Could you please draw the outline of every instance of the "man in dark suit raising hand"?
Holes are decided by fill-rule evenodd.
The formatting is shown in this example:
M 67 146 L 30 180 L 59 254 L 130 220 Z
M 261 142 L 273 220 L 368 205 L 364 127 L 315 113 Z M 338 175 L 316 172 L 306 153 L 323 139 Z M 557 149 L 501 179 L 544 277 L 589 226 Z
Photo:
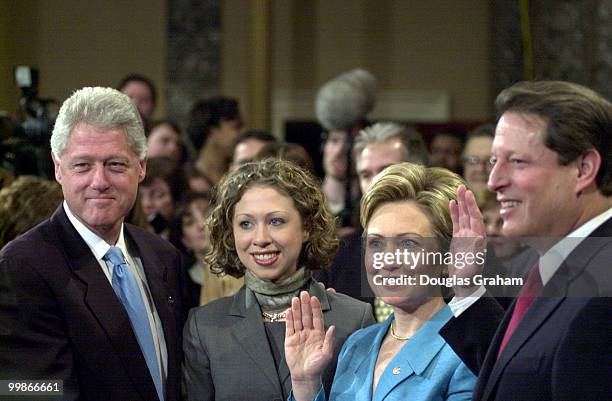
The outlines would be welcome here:
M 492 147 L 492 169 L 488 182 L 489 189 L 496 192 L 501 205 L 504 235 L 522 239 L 530 244 L 540 255 L 538 263 L 532 267 L 521 291 L 506 313 L 493 338 L 485 357 L 477 362 L 479 375 L 473 399 L 478 401 L 555 400 L 608 400 L 612 391 L 612 292 L 611 278 L 612 248 L 612 190 L 611 169 L 612 147 L 612 104 L 592 90 L 579 85 L 557 81 L 519 83 L 501 92 L 496 101 L 499 118 Z M 477 309 L 485 303 L 477 301 L 463 313 L 455 313 L 456 319 L 451 323 L 457 327 L 472 319 L 472 324 L 463 324 L 465 330 L 481 331 L 477 319 L 486 319 Z M 451 335 L 448 342 L 461 353 L 461 343 L 453 344 Z
M 139 182 L 144 178 L 146 169 L 146 141 L 141 120 L 135 107 L 127 96 L 111 88 L 84 88 L 77 91 L 62 104 L 51 138 L 51 146 L 56 179 L 61 184 L 65 200 L 51 218 L 4 247 L 0 253 L 0 360 L 0 378 L 18 381 L 55 379 L 63 381 L 63 399 L 112 400 L 177 400 L 180 396 L 178 382 L 181 359 L 181 333 L 183 321 L 180 296 L 180 256 L 177 250 L 157 237 L 123 221 L 135 202 Z

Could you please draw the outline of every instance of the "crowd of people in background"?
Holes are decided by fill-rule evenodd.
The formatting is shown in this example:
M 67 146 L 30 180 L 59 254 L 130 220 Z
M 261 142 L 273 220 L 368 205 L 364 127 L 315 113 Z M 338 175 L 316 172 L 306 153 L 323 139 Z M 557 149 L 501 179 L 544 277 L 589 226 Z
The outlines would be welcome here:
M 142 282 L 133 288 L 143 293 L 146 334 L 142 334 L 128 311 L 134 336 L 128 339 L 145 354 L 138 367 L 153 378 L 150 388 L 132 393 L 169 401 L 183 397 L 192 400 L 252 400 L 264 397 L 303 400 L 365 400 L 378 392 L 401 394 L 408 399 L 472 399 L 493 400 L 534 399 L 542 400 L 583 399 L 571 383 L 605 386 L 596 372 L 561 384 L 552 361 L 562 367 L 563 374 L 576 374 L 578 364 L 556 360 L 555 350 L 531 344 L 523 362 L 505 356 L 504 348 L 519 354 L 512 340 L 517 304 L 526 296 L 523 286 L 470 290 L 471 303 L 459 297 L 466 289 L 405 294 L 382 293 L 368 287 L 367 251 L 370 238 L 385 238 L 408 232 L 415 237 L 444 238 L 434 248 L 447 251 L 455 237 L 487 237 L 484 277 L 515 277 L 529 282 L 550 246 L 522 241 L 523 236 L 564 237 L 592 218 L 600 219 L 584 237 L 600 227 L 600 237 L 609 238 L 610 132 L 563 137 L 563 120 L 557 113 L 568 99 L 595 109 L 592 119 L 612 125 L 610 103 L 585 88 L 564 82 L 520 84 L 503 92 L 498 99 L 498 121 L 486 121 L 471 130 L 445 128 L 427 137 L 407 123 L 368 119 L 376 103 L 377 78 L 363 69 L 354 69 L 329 80 L 319 89 L 313 109 L 323 130 L 322 157 L 323 177 L 317 177 L 312 155 L 302 146 L 248 125 L 236 99 L 217 95 L 194 103 L 187 122 L 154 118 L 158 97 L 154 82 L 139 74 L 127 75 L 116 88 L 130 98 L 137 111 L 137 119 L 114 90 L 84 89 L 72 95 L 59 112 L 64 126 L 56 127 L 51 142 L 56 181 L 0 170 L 0 246 L 8 256 L 22 255 L 28 241 L 46 241 L 43 249 L 51 260 L 61 255 L 50 244 L 68 248 L 77 242 L 71 223 L 88 245 L 65 251 L 71 269 L 84 275 L 81 264 L 96 263 L 84 256 L 90 248 L 101 266 L 118 272 L 126 264 Z M 93 161 L 96 148 L 130 155 L 100 162 L 126 194 L 113 221 L 100 223 L 80 199 L 89 189 L 109 185 L 76 150 L 88 151 Z M 548 336 L 552 331 L 583 334 L 578 325 L 600 327 L 591 320 L 611 317 L 604 301 L 571 302 L 546 306 L 557 321 L 543 323 Z M 41 343 L 51 345 L 64 365 L 52 372 L 64 371 L 68 395 L 86 395 L 83 384 L 99 390 L 93 374 L 67 372 L 103 363 L 118 364 L 112 355 L 93 364 L 90 353 L 65 355 L 68 344 L 49 335 Z M 612 356 L 610 344 L 594 339 L 592 349 L 561 333 L 550 342 L 586 364 Z M 104 119 L 103 110 L 88 111 L 82 104 L 94 100 L 122 110 L 123 119 Z M 27 318 L 47 320 L 56 332 L 63 330 L 58 317 L 47 311 L 31 311 Z M 431 382 L 424 384 L 414 378 L 393 389 L 395 381 L 410 371 L 419 375 L 427 370 Z M 540 368 L 542 377 L 531 388 L 516 381 Z M 39 334 L 23 320 L 18 325 L 34 344 Z M 126 309 L 134 308 L 116 287 L 114 276 L 106 276 Z M 535 165 L 548 161 L 560 162 L 538 176 Z M 37 277 L 36 291 L 55 293 L 61 282 L 46 288 Z M 146 264 L 159 263 L 177 272 L 152 272 Z M 495 369 L 496 362 L 516 371 L 515 379 Z M 15 280 L 5 288 L 33 278 L 11 270 Z M 559 267 L 560 262 L 540 279 L 545 286 Z M 89 230 L 107 240 L 110 250 L 96 242 Z M 456 335 L 461 330 L 482 332 L 482 336 Z M 74 347 L 99 346 L 97 338 Z M 98 132 L 109 132 L 114 142 L 98 137 Z M 532 138 L 534 131 L 547 133 L 541 141 Z M 102 393 L 121 400 L 120 390 Z M 147 342 L 155 345 L 155 353 L 144 352 Z M 606 243 L 591 252 L 610 252 Z M 477 313 L 491 324 L 480 327 Z M 588 388 L 596 400 L 604 392 Z M 534 358 L 539 361 L 532 369 L 524 365 Z M 123 221 L 137 227 L 123 232 Z M 178 343 L 185 320 L 184 345 Z M 115 262 L 115 247 L 125 262 Z M 608 295 L 606 284 L 594 292 Z M 494 334 L 499 324 L 512 327 Z M 55 298 L 31 298 L 35 304 Z M 7 270 L 16 268 L 7 255 Z M 450 276 L 441 266 L 437 276 Z M 246 363 L 243 354 L 251 355 L 253 364 Z M 335 332 L 336 348 L 328 348 Z M 154 290 L 163 287 L 163 301 Z M 545 339 L 532 327 L 540 344 Z M 599 264 L 591 274 L 600 278 Z M 68 290 L 84 297 L 80 288 Z M 92 275 L 82 279 L 93 284 Z
M 490 150 L 494 132 L 494 125 L 484 124 L 469 132 L 458 129 L 444 129 L 431 136 L 429 146 L 416 128 L 393 122 L 370 123 L 367 116 L 375 106 L 377 79 L 364 69 L 354 69 L 333 78 L 320 88 L 314 106 L 317 118 L 324 130 L 322 149 L 322 169 L 321 186 L 329 209 L 338 220 L 341 239 L 341 249 L 330 270 L 317 274 L 320 280 L 360 299 L 366 299 L 368 291 L 362 290 L 354 270 L 360 267 L 354 256 L 361 232 L 358 222 L 360 198 L 374 177 L 389 165 L 407 161 L 421 165 L 443 167 L 464 176 L 468 185 L 483 202 L 489 193 L 486 183 L 490 169 Z M 189 261 L 195 258 L 195 252 L 186 246 L 179 230 L 170 235 L 172 228 L 181 226 L 180 211 L 184 211 L 191 200 L 198 197 L 210 198 L 214 187 L 225 174 L 234 172 L 241 164 L 273 157 L 289 160 L 314 173 L 316 169 L 311 155 L 299 144 L 286 142 L 264 130 L 248 129 L 236 99 L 220 96 L 200 100 L 192 106 L 188 120 L 180 123 L 166 118 L 154 119 L 158 96 L 155 84 L 148 78 L 139 74 L 129 74 L 120 81 L 116 88 L 129 96 L 136 106 L 143 122 L 147 139 L 148 171 L 139 189 L 137 201 L 127 220 L 154 232 L 180 249 Z M 20 224 L 21 230 L 9 228 L 11 218 L 3 221 L 1 246 L 50 215 L 53 208 L 47 208 L 46 213 L 37 213 L 32 224 Z M 10 193 L 19 193 L 22 184 L 10 185 L 15 176 L 3 168 L 3 187 L 11 187 Z M 195 286 L 201 287 L 202 274 L 191 276 Z M 8 201 L 1 206 L 8 212 L 16 207 Z M 202 292 L 202 301 L 216 298 Z M 384 320 L 388 314 L 380 313 L 379 318 Z M 389 308 L 379 304 L 380 310 Z

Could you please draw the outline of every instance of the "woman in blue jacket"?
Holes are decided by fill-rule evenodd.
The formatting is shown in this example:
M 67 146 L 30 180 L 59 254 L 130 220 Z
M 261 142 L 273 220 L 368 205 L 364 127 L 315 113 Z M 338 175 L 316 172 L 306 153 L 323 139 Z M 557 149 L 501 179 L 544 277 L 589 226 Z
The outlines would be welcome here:
M 365 265 L 371 286 L 377 296 L 393 307 L 394 312 L 387 321 L 355 332 L 342 346 L 329 399 L 334 401 L 407 400 L 470 400 L 476 377 L 438 333 L 453 315 L 444 300 L 441 285 L 446 263 L 453 257 L 459 262 L 459 250 L 475 253 L 473 258 L 478 262 L 479 240 L 463 247 L 458 245 L 459 237 L 484 238 L 484 226 L 472 193 L 464 189 L 462 178 L 447 170 L 404 163 L 385 168 L 361 200 L 361 222 L 364 228 Z M 325 395 L 321 388 L 321 372 L 333 354 L 333 326 L 326 333 L 319 300 L 303 291 L 298 298 L 294 298 L 286 320 L 285 352 L 292 379 L 293 396 L 296 401 L 325 400 Z M 476 266 L 470 266 L 454 273 L 455 279 Z M 468 294 L 474 288 L 465 288 Z

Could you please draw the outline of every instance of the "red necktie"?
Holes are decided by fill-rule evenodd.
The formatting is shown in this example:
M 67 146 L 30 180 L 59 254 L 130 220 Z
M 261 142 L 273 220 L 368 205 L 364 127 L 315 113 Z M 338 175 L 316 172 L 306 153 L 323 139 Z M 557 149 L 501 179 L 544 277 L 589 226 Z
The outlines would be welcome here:
M 539 270 L 539 264 L 536 264 L 531 270 L 525 283 L 517 299 L 513 314 L 508 325 L 498 352 L 498 356 L 501 354 L 507 343 L 520 323 L 524 315 L 542 288 L 542 282 Z

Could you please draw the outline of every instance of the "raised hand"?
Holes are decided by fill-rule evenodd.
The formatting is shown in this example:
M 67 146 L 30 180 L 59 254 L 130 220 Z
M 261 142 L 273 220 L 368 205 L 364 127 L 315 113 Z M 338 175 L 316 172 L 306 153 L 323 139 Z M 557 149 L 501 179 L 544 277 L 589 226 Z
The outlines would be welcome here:
M 486 230 L 481 212 L 478 207 L 473 193 L 462 185 L 457 188 L 457 201 L 451 200 L 449 204 L 450 212 L 453 225 L 453 237 L 451 243 L 450 250 L 455 256 L 455 260 L 464 260 L 461 264 L 452 264 L 448 266 L 449 272 L 449 276 L 464 279 L 469 279 L 470 284 L 474 275 L 482 273 L 484 263 L 477 263 L 486 253 Z M 465 286 L 453 286 L 456 296 L 466 296 L 471 294 L 475 288 L 474 284 Z M 475 256 L 468 261 L 475 261 L 472 263 L 465 263 L 465 256 L 470 254 Z M 459 259 L 458 254 L 465 255 Z
M 296 400 L 311 400 L 317 393 L 321 385 L 321 374 L 333 356 L 333 334 L 336 326 L 332 326 L 325 332 L 323 315 L 320 303 L 316 297 L 311 298 L 307 292 L 302 291 L 299 298 L 293 298 L 291 308 L 287 310 L 285 344 L 285 358 L 291 374 L 293 393 Z

